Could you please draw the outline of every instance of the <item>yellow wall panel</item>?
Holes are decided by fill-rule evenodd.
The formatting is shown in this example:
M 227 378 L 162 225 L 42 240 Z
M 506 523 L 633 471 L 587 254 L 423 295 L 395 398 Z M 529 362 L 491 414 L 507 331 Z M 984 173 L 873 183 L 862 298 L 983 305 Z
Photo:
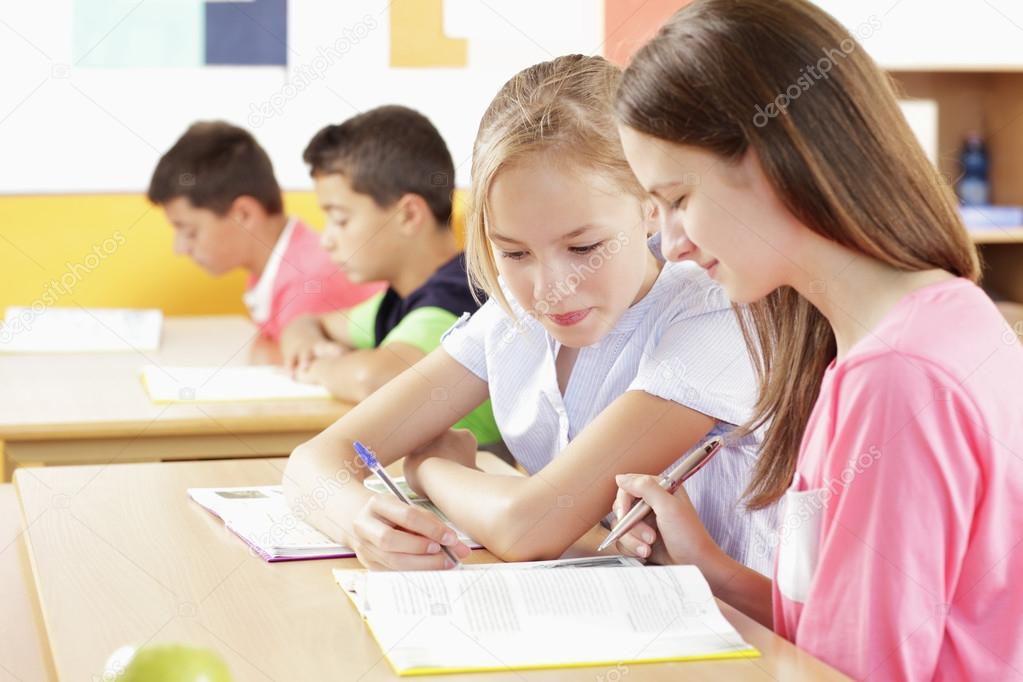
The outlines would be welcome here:
M 101 194 L 93 195 L 56 195 L 0 196 L 0 310 L 12 305 L 119 307 L 154 307 L 172 315 L 245 313 L 241 299 L 246 276 L 240 270 L 218 279 L 210 276 L 186 258 L 172 254 L 172 230 L 159 207 L 152 207 L 142 194 Z M 322 229 L 323 219 L 313 192 L 292 192 L 285 195 L 286 209 L 316 229 Z M 456 229 L 460 232 L 462 200 L 456 200 Z

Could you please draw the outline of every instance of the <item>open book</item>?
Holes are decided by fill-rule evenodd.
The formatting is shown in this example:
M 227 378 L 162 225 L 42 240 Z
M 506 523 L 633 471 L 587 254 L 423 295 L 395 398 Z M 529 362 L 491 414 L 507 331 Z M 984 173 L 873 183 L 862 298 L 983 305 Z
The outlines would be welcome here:
M 710 659 L 758 657 L 760 652 L 745 642 L 719 610 L 705 579 L 695 566 L 537 566 L 530 563 L 480 566 L 491 570 L 458 570 L 419 572 L 362 572 L 358 579 L 353 571 L 335 571 L 335 576 L 365 620 L 393 669 L 400 676 L 425 675 L 460 672 L 573 667 Z
M 223 520 L 227 528 L 237 535 L 267 562 L 346 557 L 354 556 L 354 552 L 350 547 L 338 544 L 299 518 L 288 506 L 281 486 L 254 486 L 250 487 L 190 488 L 186 491 L 194 501 Z M 457 532 L 461 540 L 471 548 L 478 550 L 481 546 L 456 528 L 429 500 L 413 493 L 402 476 L 394 480 L 413 503 L 429 510 L 437 515 Z M 366 479 L 365 486 L 375 492 L 383 492 L 383 484 L 375 479 Z
M 6 309 L 5 319 L 0 329 L 0 353 L 70 353 L 93 352 L 130 352 L 138 350 L 155 350 L 159 349 L 163 318 L 162 311 L 154 309 L 49 308 L 40 309 L 11 306 Z
M 160 404 L 186 402 L 209 402 L 330 398 L 329 392 L 322 386 L 306 384 L 295 381 L 280 367 L 268 365 L 225 367 L 161 367 L 150 365 L 142 368 L 141 380 L 152 402 Z

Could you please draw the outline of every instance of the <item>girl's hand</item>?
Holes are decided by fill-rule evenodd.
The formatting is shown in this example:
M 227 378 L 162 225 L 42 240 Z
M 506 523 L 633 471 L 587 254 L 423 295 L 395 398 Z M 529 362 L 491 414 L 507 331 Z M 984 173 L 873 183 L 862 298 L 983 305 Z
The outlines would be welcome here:
M 453 564 L 441 549 L 441 545 L 447 546 L 460 560 L 468 556 L 471 550 L 459 540 L 455 532 L 442 522 L 435 514 L 414 505 L 407 505 L 389 494 L 377 494 L 372 496 L 356 516 L 349 541 L 359 560 L 367 568 L 379 570 L 436 570 L 452 568 Z
M 660 564 L 695 564 L 703 567 L 710 558 L 723 553 L 706 530 L 683 487 L 673 495 L 660 487 L 658 477 L 646 475 L 624 474 L 616 477 L 619 489 L 613 508 L 617 518 L 621 518 L 630 509 L 637 499 L 643 499 L 650 505 L 652 512 L 618 541 L 617 546 L 623 553 L 645 558 Z
M 449 459 L 469 468 L 475 468 L 478 443 L 472 432 L 466 429 L 449 429 L 437 438 L 423 445 L 405 457 L 403 464 L 403 474 L 410 487 L 420 495 L 425 495 L 418 478 L 418 468 L 427 459 L 433 457 Z

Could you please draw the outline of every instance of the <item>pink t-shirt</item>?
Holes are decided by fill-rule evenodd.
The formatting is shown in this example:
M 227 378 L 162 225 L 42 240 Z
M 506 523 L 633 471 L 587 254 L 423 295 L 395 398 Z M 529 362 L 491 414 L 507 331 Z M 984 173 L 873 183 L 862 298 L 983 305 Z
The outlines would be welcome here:
M 245 294 L 245 301 L 252 317 L 264 335 L 275 340 L 290 321 L 303 314 L 317 314 L 352 307 L 385 287 L 384 283 L 355 284 L 334 264 L 320 244 L 320 236 L 293 217 L 281 235 L 271 254 L 260 278 L 250 277 Z
M 880 680 L 1005 680 L 1023 677 L 1023 346 L 983 291 L 967 280 L 957 279 L 928 286 L 905 297 L 844 359 L 828 368 L 801 446 L 795 480 L 785 496 L 774 583 L 774 625 L 777 632 L 850 676 Z

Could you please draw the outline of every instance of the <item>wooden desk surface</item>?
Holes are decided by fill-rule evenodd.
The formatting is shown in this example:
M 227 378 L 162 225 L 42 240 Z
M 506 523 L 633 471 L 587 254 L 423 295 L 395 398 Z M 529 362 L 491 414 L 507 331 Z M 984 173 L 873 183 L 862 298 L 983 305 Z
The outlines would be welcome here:
M 4 614 L 0 622 L 0 682 L 47 681 L 56 680 L 37 606 L 33 581 L 27 553 L 22 537 L 22 517 L 14 488 L 8 483 L 0 486 L 0 601 Z
M 193 434 L 251 433 L 320 430 L 346 412 L 346 405 L 332 400 L 298 400 L 265 402 L 156 405 L 149 400 L 139 378 L 140 368 L 147 364 L 198 366 L 219 366 L 274 363 L 280 355 L 270 342 L 258 338 L 255 326 L 242 316 L 206 316 L 165 318 L 161 349 L 151 352 L 80 354 L 0 354 L 0 414 L 0 441 L 52 440 L 56 438 L 137 437 L 142 430 L 146 436 Z
M 394 675 L 357 613 L 333 581 L 330 568 L 356 566 L 354 559 L 268 564 L 257 557 L 216 518 L 186 498 L 186 487 L 272 484 L 280 481 L 285 459 L 252 459 L 216 461 L 18 469 L 15 479 L 28 525 L 27 535 L 37 589 L 56 671 L 62 679 L 87 679 L 100 674 L 106 657 L 121 645 L 154 642 L 183 642 L 212 647 L 223 655 L 237 680 L 396 680 Z M 450 676 L 452 680 L 650 680 L 800 680 L 846 679 L 733 609 L 723 607 L 724 613 L 746 639 L 764 654 L 759 659 L 632 666 L 627 670 L 591 668 Z M 487 552 L 476 551 L 472 561 L 494 560 Z

